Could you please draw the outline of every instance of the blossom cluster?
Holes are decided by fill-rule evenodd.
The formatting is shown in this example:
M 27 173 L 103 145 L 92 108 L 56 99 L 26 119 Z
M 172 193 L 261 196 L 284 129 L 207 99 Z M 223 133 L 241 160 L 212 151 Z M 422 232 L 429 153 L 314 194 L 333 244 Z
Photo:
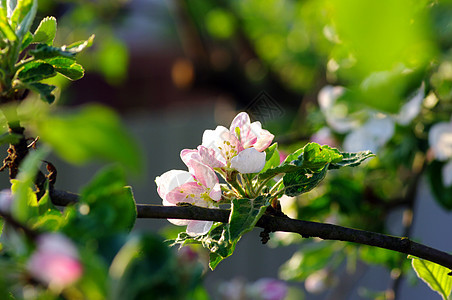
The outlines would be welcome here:
M 258 121 L 251 123 L 249 115 L 242 111 L 233 120 L 229 129 L 223 126 L 217 126 L 215 130 L 205 130 L 202 139 L 202 144 L 195 149 L 185 149 L 181 151 L 180 157 L 189 170 L 171 170 L 156 178 L 157 190 L 159 195 L 163 200 L 164 205 L 176 205 L 182 203 L 187 203 L 201 207 L 212 208 L 218 207 L 223 199 L 218 174 L 224 178 L 226 182 L 230 182 L 231 177 L 236 177 L 238 173 L 243 174 L 259 173 L 263 168 L 267 159 L 264 150 L 269 147 L 274 137 L 269 131 L 262 129 L 262 125 Z M 199 235 L 207 233 L 212 225 L 212 221 L 178 220 L 168 220 L 176 225 L 187 226 L 187 233 L 191 235 Z M 237 192 L 233 187 L 235 183 L 231 183 L 231 192 Z

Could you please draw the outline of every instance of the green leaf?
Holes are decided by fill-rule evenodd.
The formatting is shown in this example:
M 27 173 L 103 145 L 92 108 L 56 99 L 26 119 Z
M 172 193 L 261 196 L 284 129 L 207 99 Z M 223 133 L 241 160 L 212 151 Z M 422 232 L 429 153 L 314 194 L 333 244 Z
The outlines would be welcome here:
M 320 146 L 319 144 L 315 143 L 309 143 L 304 147 L 302 164 L 304 168 L 307 168 L 315 170 L 319 170 L 324 168 L 328 164 L 342 161 L 342 156 L 340 152 L 336 148 L 332 148 L 327 145 Z
M 10 133 L 8 132 L 1 135 L 0 136 L 0 144 L 13 144 L 18 143 L 18 142 L 22 136 L 14 133 Z
M 343 167 L 353 167 L 357 166 L 367 159 L 376 156 L 370 151 L 360 151 L 362 152 L 352 153 L 342 152 L 341 154 L 343 158 L 342 159 L 341 161 L 331 163 L 329 167 L 331 169 L 337 169 Z
M 26 49 L 31 43 L 33 39 L 33 35 L 29 32 L 27 32 L 23 38 L 21 47 L 20 51 L 22 51 Z
M 300 194 L 305 193 L 311 190 L 319 184 L 325 177 L 328 170 L 328 165 L 327 165 L 318 172 L 313 172 L 308 169 L 302 169 L 296 172 L 289 173 L 283 176 L 283 181 L 286 195 L 292 197 L 296 196 Z
M 83 108 L 76 113 L 53 115 L 39 121 L 38 126 L 38 133 L 42 140 L 50 144 L 57 153 L 69 162 L 78 164 L 97 159 L 101 159 L 106 161 L 119 162 L 125 166 L 135 171 L 139 171 L 141 167 L 141 154 L 137 146 L 133 140 L 124 129 L 117 116 L 111 109 L 97 105 L 90 105 Z
M 39 59 L 46 59 L 60 56 L 70 58 L 74 58 L 76 54 L 76 52 L 64 50 L 66 49 L 62 47 L 56 47 L 50 46 L 46 44 L 41 43 L 36 45 L 35 49 L 29 51 L 30 55 L 34 56 L 34 58 Z
M 257 222 L 264 213 L 269 205 L 271 204 L 270 197 L 260 196 L 255 199 L 248 199 L 244 198 L 240 199 L 233 199 L 232 204 L 231 211 L 229 219 L 229 223 L 227 227 L 229 231 L 229 238 L 231 243 L 239 240 L 243 234 L 252 230 Z
M 452 287 L 452 276 L 447 275 L 450 271 L 449 269 L 432 262 L 414 257 L 415 256 L 409 256 L 412 260 L 412 265 L 418 277 L 422 279 L 431 289 L 437 292 L 441 295 L 444 300 L 447 300 L 451 293 Z
M 6 18 L 5 10 L 4 8 L 0 8 L 0 32 L 4 37 L 5 38 L 10 41 L 13 42 L 17 40 L 17 38 L 16 34 L 10 24 L 7 17 Z
M 66 51 L 68 51 L 72 53 L 78 53 L 82 51 L 86 48 L 88 48 L 92 46 L 95 36 L 93 33 L 87 40 L 78 41 L 67 46 L 63 46 L 62 49 Z
M 275 143 L 273 144 L 265 150 L 266 154 L 266 162 L 263 169 L 261 170 L 261 174 L 262 173 L 269 169 L 277 167 L 280 163 L 280 157 L 277 143 Z
M 64 57 L 52 57 L 54 58 L 47 59 L 44 61 L 52 65 L 57 72 L 61 74 L 67 78 L 71 80 L 77 80 L 83 77 L 84 75 L 84 70 L 82 66 L 76 63 L 73 59 Z
M 46 18 L 42 19 L 39 25 L 34 34 L 34 36 L 32 42 L 35 43 L 43 43 L 51 46 L 53 43 L 55 36 L 57 28 L 57 23 L 55 17 L 44 17 Z
M 46 78 L 52 77 L 56 75 L 56 73 L 52 65 L 47 63 L 43 61 L 31 61 L 22 67 L 18 74 L 18 78 L 22 81 L 26 83 L 34 82 L 39 81 Z
M 288 155 L 284 162 L 278 166 L 265 169 L 259 174 L 259 179 L 262 180 L 273 177 L 279 174 L 299 173 L 298 176 L 302 176 L 301 173 L 307 173 L 311 171 L 316 172 L 323 172 L 326 165 L 329 165 L 330 170 L 348 166 L 356 166 L 363 162 L 366 159 L 374 156 L 370 151 L 366 151 L 355 153 L 341 153 L 336 148 L 332 148 L 327 145 L 320 146 L 318 143 L 307 143 L 304 148 L 299 149 L 293 153 Z
M 46 102 L 50 104 L 54 103 L 55 97 L 52 93 L 53 91 L 56 87 L 52 85 L 51 85 L 35 82 L 31 83 L 24 83 L 25 87 L 35 92 L 40 94 L 41 98 L 42 99 Z
M 31 224 L 32 222 L 32 229 L 35 229 L 48 232 L 48 231 L 53 232 L 60 230 L 66 223 L 66 220 L 62 213 L 56 209 L 51 209 L 32 219 Z M 38 204 L 39 205 L 41 204 L 42 198 Z
M 321 146 L 315 143 L 308 143 L 302 148 L 289 155 L 281 165 L 265 170 L 258 175 L 261 180 L 272 177 L 278 174 L 297 172 L 303 169 L 321 170 L 326 164 L 333 162 L 338 162 L 341 160 L 342 156 L 338 150 L 325 145 Z
M 11 19 L 12 28 L 14 28 L 17 36 L 21 41 L 23 38 L 30 29 L 36 14 L 38 1 L 36 0 L 18 0 L 17 5 L 12 14 Z
M 48 151 L 44 148 L 39 149 L 39 150 L 29 153 L 20 166 L 20 171 L 16 179 L 12 180 L 12 185 L 11 189 L 14 196 L 15 201 L 13 201 L 12 210 L 12 216 L 18 221 L 24 223 L 28 222 L 33 217 L 37 216 L 39 212 L 36 194 L 33 192 L 32 187 L 34 183 L 34 179 L 37 173 L 38 168 Z
M 88 186 L 82 190 L 80 204 L 88 204 L 90 217 L 97 217 L 99 222 L 102 222 L 105 230 L 116 231 L 130 231 L 133 227 L 135 223 L 137 215 L 136 206 L 131 187 L 127 186 L 123 169 L 116 166 L 105 169 L 98 173 Z M 108 216 L 107 212 L 110 212 L 110 216 Z

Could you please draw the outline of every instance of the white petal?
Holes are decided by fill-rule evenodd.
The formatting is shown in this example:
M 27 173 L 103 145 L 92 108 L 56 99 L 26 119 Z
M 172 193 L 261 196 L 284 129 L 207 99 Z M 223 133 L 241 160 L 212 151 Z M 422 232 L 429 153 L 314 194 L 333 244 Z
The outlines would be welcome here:
M 353 152 L 369 150 L 375 153 L 393 136 L 394 132 L 394 123 L 390 117 L 386 117 L 384 118 L 375 118 L 370 120 L 363 126 L 347 135 L 344 141 L 344 150 L 348 152 Z
M 433 150 L 436 159 L 443 161 L 448 159 L 452 157 L 452 123 L 440 122 L 431 127 L 429 134 L 429 143 Z
M 236 156 L 231 160 L 231 167 L 244 174 L 251 173 L 255 173 L 259 172 L 264 168 L 266 156 L 265 152 L 260 152 L 253 148 L 249 148 L 242 151 Z
M 181 185 L 185 183 L 194 181 L 193 175 L 186 171 L 178 170 L 170 170 L 155 179 L 157 186 L 157 190 L 160 197 L 165 200 L 167 194 L 174 189 Z
M 321 89 L 318 96 L 318 100 L 320 108 L 329 126 L 335 131 L 339 133 L 345 133 L 359 126 L 359 120 L 355 118 L 350 117 L 347 106 L 344 104 L 340 104 L 336 103 L 337 99 L 344 93 L 345 89 L 340 86 L 326 86 Z
M 201 235 L 208 233 L 213 224 L 213 222 L 211 221 L 202 221 L 192 220 L 188 225 L 186 231 L 188 234 L 192 236 Z
M 415 94 L 408 102 L 403 105 L 399 113 L 396 117 L 397 122 L 402 125 L 407 125 L 420 113 L 423 99 L 424 99 L 425 93 L 425 88 L 424 84 L 422 84 L 418 91 Z

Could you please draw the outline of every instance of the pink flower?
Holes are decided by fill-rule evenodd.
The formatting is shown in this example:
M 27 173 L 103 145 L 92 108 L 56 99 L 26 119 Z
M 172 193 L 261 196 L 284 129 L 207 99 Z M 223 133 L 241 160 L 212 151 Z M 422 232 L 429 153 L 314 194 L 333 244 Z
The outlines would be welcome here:
M 48 285 L 52 289 L 60 290 L 78 280 L 82 274 L 83 269 L 81 263 L 79 262 L 77 249 L 73 243 L 66 237 L 60 234 L 42 234 L 37 241 L 37 249 L 30 258 L 27 265 L 27 268 L 31 275 L 38 280 Z
M 223 126 L 219 126 L 214 130 L 206 130 L 203 135 L 202 146 L 213 150 L 215 154 L 215 165 L 220 165 L 232 168 L 237 170 L 241 173 L 255 173 L 260 171 L 264 167 L 266 155 L 263 151 L 270 145 L 273 140 L 274 136 L 266 130 L 262 129 L 260 121 L 251 123 L 247 113 L 243 112 L 237 115 L 232 122 L 229 130 Z M 209 152 L 209 157 L 213 156 L 213 152 Z M 209 165 L 213 168 L 217 166 Z
M 254 283 L 251 287 L 252 294 L 257 296 L 258 299 L 267 300 L 282 300 L 286 297 L 288 289 L 286 284 L 281 281 L 269 278 L 262 278 Z
M 218 178 L 212 169 L 200 161 L 200 159 L 195 152 L 183 150 L 181 153 L 181 157 L 188 167 L 190 172 L 179 170 L 172 170 L 167 172 L 156 178 L 157 190 L 159 195 L 163 200 L 163 204 L 170 206 L 180 203 L 190 203 L 198 206 L 211 208 L 216 207 L 216 202 L 221 199 L 221 190 Z M 187 225 L 187 232 L 191 235 L 201 235 L 207 233 L 214 222 L 208 221 L 184 220 L 168 219 L 172 223 L 181 226 Z

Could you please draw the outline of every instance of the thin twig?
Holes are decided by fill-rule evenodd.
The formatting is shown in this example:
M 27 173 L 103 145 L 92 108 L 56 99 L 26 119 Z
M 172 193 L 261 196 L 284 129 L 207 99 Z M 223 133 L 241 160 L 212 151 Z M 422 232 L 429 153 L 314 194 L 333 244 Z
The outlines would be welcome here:
M 278 231 L 297 233 L 304 237 L 317 237 L 326 240 L 336 240 L 350 242 L 378 247 L 391 250 L 425 259 L 443 266 L 452 270 L 452 255 L 413 241 L 407 238 L 396 237 L 378 233 L 344 227 L 331 224 L 292 219 L 287 217 L 282 217 L 267 215 L 263 215 L 256 225 L 258 227 L 265 228 L 273 232 Z M 142 204 L 137 204 L 137 218 L 183 219 L 212 221 L 226 223 L 228 222 L 230 211 L 225 209 L 212 209 L 194 206 L 169 206 Z M 76 202 L 78 198 L 76 194 L 59 191 L 52 191 L 51 196 L 52 202 L 56 205 L 65 205 Z

